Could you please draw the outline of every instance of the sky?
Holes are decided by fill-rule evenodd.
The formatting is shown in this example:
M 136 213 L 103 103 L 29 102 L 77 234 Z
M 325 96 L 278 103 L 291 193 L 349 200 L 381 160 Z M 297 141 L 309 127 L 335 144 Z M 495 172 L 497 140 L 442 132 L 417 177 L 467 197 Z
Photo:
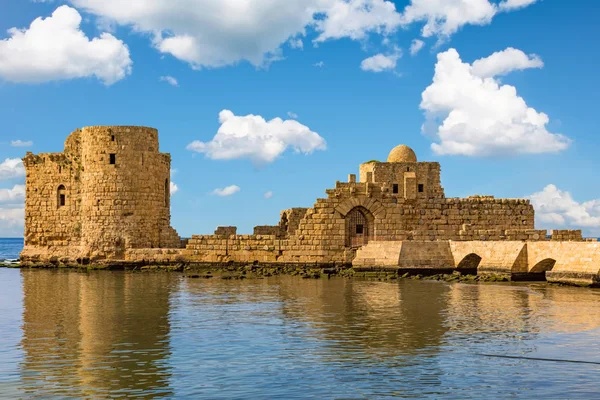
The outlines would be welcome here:
M 588 0 L 133 0 L 0 0 L 0 237 L 22 237 L 25 171 L 20 160 L 27 152 L 61 152 L 67 135 L 77 128 L 93 125 L 143 125 L 159 129 L 160 151 L 172 154 L 172 224 L 182 237 L 211 232 L 219 225 L 236 225 L 239 233 L 251 233 L 253 226 L 278 223 L 280 209 L 310 206 L 339 180 L 345 181 L 349 173 L 357 173 L 359 164 L 374 159 L 384 161 L 392 147 L 403 143 L 414 149 L 420 161 L 440 161 L 446 197 L 492 195 L 498 198 L 530 198 L 536 210 L 537 229 L 582 229 L 587 236 L 600 236 L 600 209 L 598 111 L 600 100 L 598 3 Z

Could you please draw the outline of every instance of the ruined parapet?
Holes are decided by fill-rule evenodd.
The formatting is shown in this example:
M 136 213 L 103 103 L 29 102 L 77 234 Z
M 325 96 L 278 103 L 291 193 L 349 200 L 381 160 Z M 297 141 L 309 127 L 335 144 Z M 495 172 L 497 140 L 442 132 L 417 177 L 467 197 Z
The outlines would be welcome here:
M 551 230 L 550 233 L 552 241 L 584 241 L 581 230 Z
M 268 235 L 281 236 L 283 232 L 280 225 L 270 226 L 272 225 L 264 225 L 262 226 L 255 226 L 253 230 L 253 234 L 256 235 Z
M 82 223 L 80 214 L 81 202 L 81 173 L 83 169 L 81 164 L 79 142 L 79 130 L 71 134 L 65 143 L 65 153 L 48 153 L 34 154 L 29 151 L 23 159 L 23 163 L 26 170 L 26 189 L 25 208 L 24 253 L 32 257 L 39 258 L 65 257 L 74 256 L 78 253 L 82 234 Z
M 302 219 L 306 214 L 309 208 L 293 208 L 281 211 L 280 216 L 280 221 L 279 225 L 282 232 L 286 233 L 289 235 L 295 234 Z
M 221 236 L 227 236 L 236 235 L 237 233 L 237 227 L 235 226 L 220 226 L 214 231 L 214 235 Z

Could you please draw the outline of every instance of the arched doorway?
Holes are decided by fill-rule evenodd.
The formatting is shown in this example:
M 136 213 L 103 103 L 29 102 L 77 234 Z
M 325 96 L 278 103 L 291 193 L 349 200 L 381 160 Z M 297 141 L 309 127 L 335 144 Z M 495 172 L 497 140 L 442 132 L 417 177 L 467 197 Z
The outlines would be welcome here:
M 360 206 L 352 209 L 345 217 L 346 223 L 346 245 L 349 247 L 359 247 L 367 244 L 371 240 L 373 239 L 374 229 L 373 224 L 374 218 L 370 212 L 365 208 Z

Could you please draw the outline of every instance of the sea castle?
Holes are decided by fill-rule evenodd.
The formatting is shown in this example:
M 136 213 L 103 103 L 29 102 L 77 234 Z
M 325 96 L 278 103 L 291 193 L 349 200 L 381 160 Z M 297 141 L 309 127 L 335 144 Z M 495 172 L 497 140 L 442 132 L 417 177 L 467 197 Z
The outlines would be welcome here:
M 350 173 L 346 182 L 338 182 L 310 208 L 292 208 L 281 211 L 278 225 L 255 226 L 253 234 L 239 235 L 236 227 L 220 227 L 211 235 L 195 235 L 183 241 L 170 225 L 170 155 L 159 152 L 158 131 L 152 128 L 128 126 L 93 126 L 76 130 L 67 137 L 63 153 L 27 154 L 23 160 L 26 170 L 25 245 L 21 257 L 22 266 L 80 266 L 85 265 L 130 267 L 144 265 L 270 265 L 332 267 L 368 271 L 424 273 L 461 271 L 482 274 L 500 274 L 515 279 L 546 279 L 550 281 L 584 285 L 598 285 L 600 281 L 600 242 L 583 239 L 580 230 L 537 230 L 534 226 L 534 210 L 528 199 L 497 199 L 491 196 L 474 196 L 466 198 L 446 198 L 440 177 L 440 164 L 436 162 L 419 162 L 413 150 L 403 144 L 392 149 L 385 162 L 371 161 L 359 165 L 359 176 Z

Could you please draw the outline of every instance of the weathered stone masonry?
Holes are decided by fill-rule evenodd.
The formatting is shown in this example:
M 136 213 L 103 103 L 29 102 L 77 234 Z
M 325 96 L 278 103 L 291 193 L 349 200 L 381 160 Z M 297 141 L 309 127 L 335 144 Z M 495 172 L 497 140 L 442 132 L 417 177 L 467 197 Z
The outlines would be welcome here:
M 338 182 L 310 208 L 293 208 L 281 211 L 278 225 L 256 226 L 252 235 L 238 235 L 236 227 L 219 227 L 213 235 L 194 235 L 184 243 L 170 225 L 169 183 L 170 155 L 159 152 L 157 130 L 140 127 L 87 127 L 72 133 L 66 141 L 64 153 L 28 155 L 23 159 L 27 171 L 25 247 L 21 257 L 23 265 L 91 263 L 239 263 L 257 263 L 309 265 L 354 265 L 361 268 L 460 268 L 465 265 L 481 265 L 482 270 L 524 272 L 541 269 L 532 259 L 525 258 L 526 249 L 576 249 L 582 240 L 581 231 L 555 231 L 548 237 L 547 231 L 534 229 L 534 210 L 528 199 L 496 199 L 491 196 L 475 196 L 467 198 L 446 198 L 441 183 L 439 162 L 418 162 L 415 153 L 402 144 L 391 151 L 386 162 L 372 161 L 360 165 L 358 178 L 350 173 L 347 182 Z M 584 260 L 579 262 L 588 279 L 596 279 L 599 267 Z M 598 251 L 598 255 L 586 259 L 600 259 L 600 248 L 592 242 L 584 249 L 586 253 Z M 518 247 L 514 243 L 549 243 L 544 247 Z M 549 271 L 554 264 L 544 261 L 544 271 Z M 563 275 L 570 274 L 568 267 L 561 267 Z M 565 247 L 551 243 L 574 243 Z M 575 258 L 562 256 L 565 261 Z
M 500 199 L 478 196 L 466 199 L 445 198 L 440 182 L 440 165 L 433 162 L 417 162 L 414 152 L 405 146 L 399 146 L 391 152 L 387 162 L 371 162 L 360 165 L 360 181 L 352 174 L 347 182 L 337 182 L 335 188 L 326 191 L 327 197 L 319 199 L 312 208 L 297 208 L 281 211 L 279 226 L 257 226 L 254 235 L 237 235 L 234 227 L 218 228 L 214 235 L 193 235 L 186 249 L 172 254 L 172 259 L 179 257 L 189 261 L 219 263 L 236 262 L 330 264 L 348 264 L 352 262 L 356 249 L 371 241 L 501 240 L 545 240 L 546 231 L 534 231 L 534 211 L 529 201 Z M 129 254 L 131 261 L 143 256 L 159 262 L 162 257 L 160 251 L 154 251 L 152 255 L 137 251 Z
M 68 262 L 74 261 L 124 259 L 126 249 L 142 248 L 179 247 L 181 242 L 175 230 L 170 227 L 170 155 L 159 152 L 157 131 L 151 128 L 122 126 L 118 127 L 88 127 L 75 131 L 66 139 L 64 153 L 28 154 L 23 160 L 26 170 L 25 247 L 21 256 L 25 262 L 48 261 L 58 258 Z

